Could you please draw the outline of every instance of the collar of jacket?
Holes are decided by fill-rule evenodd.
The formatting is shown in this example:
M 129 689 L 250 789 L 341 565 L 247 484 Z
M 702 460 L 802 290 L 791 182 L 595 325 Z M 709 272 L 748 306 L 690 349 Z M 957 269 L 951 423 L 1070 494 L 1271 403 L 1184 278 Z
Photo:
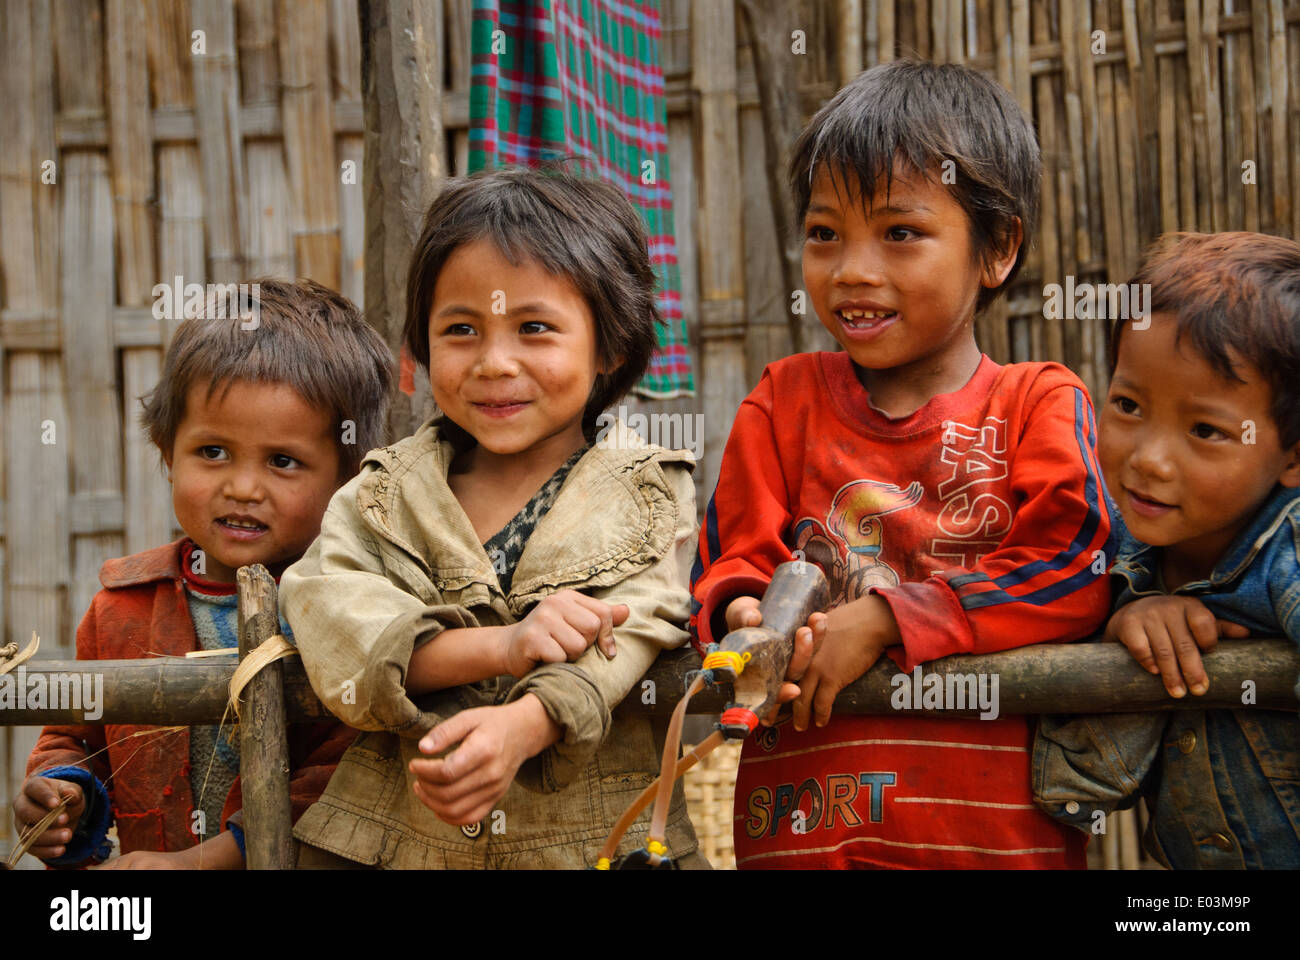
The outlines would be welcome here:
M 181 561 L 183 546 L 187 538 L 183 537 L 174 542 L 125 557 L 109 559 L 102 564 L 99 573 L 100 582 L 105 588 L 112 589 L 139 585 L 162 580 L 179 580 L 182 574 Z
M 523 608 L 538 594 L 580 583 L 589 588 L 612 584 L 671 550 L 676 528 L 677 497 L 660 464 L 679 463 L 692 470 L 695 462 L 690 450 L 671 450 L 649 444 L 620 419 L 601 431 L 599 439 L 573 467 L 550 510 L 539 521 L 515 569 L 509 600 L 512 608 Z M 456 450 L 440 429 L 443 417 L 435 416 L 410 437 L 367 453 L 356 494 L 358 511 L 370 528 L 415 560 L 440 589 L 462 590 L 474 582 L 498 588 L 495 572 L 462 507 L 448 486 L 447 475 Z
M 1294 513 L 1300 513 L 1300 488 L 1290 488 L 1277 485 L 1248 526 L 1240 532 L 1222 558 L 1217 562 L 1208 579 L 1185 584 L 1174 592 L 1185 592 L 1208 587 L 1222 588 L 1237 579 L 1248 569 L 1260 551 L 1275 535 L 1279 526 Z M 1156 578 L 1159 548 L 1136 541 L 1123 525 L 1117 510 L 1111 513 L 1121 527 L 1122 537 L 1120 551 L 1111 573 L 1123 576 L 1135 594 L 1157 593 Z

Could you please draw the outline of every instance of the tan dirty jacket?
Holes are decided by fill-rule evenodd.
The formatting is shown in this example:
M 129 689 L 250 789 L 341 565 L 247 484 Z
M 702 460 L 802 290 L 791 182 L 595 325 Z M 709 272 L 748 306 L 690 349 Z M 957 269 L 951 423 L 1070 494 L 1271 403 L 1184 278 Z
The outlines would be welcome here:
M 696 530 L 691 454 L 647 445 L 621 421 L 573 467 L 551 508 L 535 527 L 515 570 L 510 594 L 503 596 L 491 563 L 445 479 L 455 451 L 433 419 L 411 437 L 368 454 L 359 475 L 334 494 L 314 545 L 281 578 L 280 599 L 314 689 L 332 713 L 363 732 L 344 756 L 323 795 L 296 823 L 295 838 L 352 860 L 389 868 L 577 868 L 595 865 L 598 850 L 626 805 L 656 776 L 667 723 L 611 710 L 627 695 L 641 696 L 641 678 L 660 651 L 686 643 L 689 596 L 687 583 Z M 540 598 L 566 588 L 631 608 L 628 620 L 615 630 L 617 656 L 608 662 L 594 645 L 574 663 L 541 665 L 519 680 L 508 676 L 409 698 L 403 682 L 413 651 L 445 629 L 509 624 L 521 620 Z M 561 740 L 521 766 L 517 778 L 484 822 L 465 828 L 444 824 L 414 795 L 408 765 L 424 732 L 462 709 L 511 702 L 531 691 L 563 729 Z M 672 857 L 685 857 L 698 847 L 678 784 L 666 837 Z M 621 845 L 619 855 L 643 846 L 648 821 L 644 815 Z

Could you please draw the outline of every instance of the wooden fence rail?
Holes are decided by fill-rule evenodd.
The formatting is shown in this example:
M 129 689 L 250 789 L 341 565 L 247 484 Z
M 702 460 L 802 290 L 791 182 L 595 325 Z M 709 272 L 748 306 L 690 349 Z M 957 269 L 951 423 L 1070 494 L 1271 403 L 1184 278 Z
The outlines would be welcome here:
M 1207 695 L 1176 700 L 1168 696 L 1159 679 L 1143 671 L 1118 644 L 1041 645 L 988 655 L 955 655 L 925 664 L 921 677 L 960 678 L 982 675 L 997 679 L 1000 714 L 1068 713 L 1241 708 L 1245 691 L 1255 699 L 1245 706 L 1268 709 L 1300 710 L 1293 685 L 1300 672 L 1300 649 L 1283 640 L 1228 640 L 1203 658 L 1212 683 Z M 161 658 L 142 660 L 32 660 L 9 675 L 15 692 L 19 683 L 52 691 L 63 679 L 82 674 L 103 678 L 97 723 L 132 724 L 216 724 L 225 716 L 230 681 L 236 658 Z M 654 683 L 654 703 L 644 704 L 640 685 L 617 709 L 667 716 L 682 697 L 687 672 L 700 669 L 700 657 L 692 650 L 678 650 L 661 655 L 644 678 Z M 888 714 L 900 711 L 890 702 L 899 688 L 900 669 L 887 658 L 838 695 L 835 711 L 850 714 Z M 329 716 L 313 692 L 299 659 L 284 660 L 283 698 L 289 722 L 305 722 Z M 84 709 L 10 705 L 0 679 L 0 725 L 83 723 Z M 730 693 L 725 685 L 691 698 L 690 714 L 720 713 Z M 954 716 L 978 715 L 979 710 L 909 710 L 905 712 L 926 712 Z

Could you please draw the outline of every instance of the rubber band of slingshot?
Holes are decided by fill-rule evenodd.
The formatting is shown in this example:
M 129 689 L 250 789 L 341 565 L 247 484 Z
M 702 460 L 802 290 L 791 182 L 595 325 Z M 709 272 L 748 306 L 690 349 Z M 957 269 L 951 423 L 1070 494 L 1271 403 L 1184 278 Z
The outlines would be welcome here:
M 607 870 L 616 850 L 626 831 L 651 802 L 657 791 L 661 779 L 657 778 L 646 787 L 629 806 L 617 822 L 600 853 L 596 869 Z M 722 732 L 715 730 L 712 734 L 677 761 L 673 774 L 673 780 L 679 779 L 714 749 L 726 741 Z
M 284 658 L 298 654 L 298 650 L 282 634 L 274 634 L 242 659 L 236 668 L 230 682 L 230 702 L 238 719 L 240 715 L 239 711 L 240 697 L 244 688 L 254 676 L 271 663 Z

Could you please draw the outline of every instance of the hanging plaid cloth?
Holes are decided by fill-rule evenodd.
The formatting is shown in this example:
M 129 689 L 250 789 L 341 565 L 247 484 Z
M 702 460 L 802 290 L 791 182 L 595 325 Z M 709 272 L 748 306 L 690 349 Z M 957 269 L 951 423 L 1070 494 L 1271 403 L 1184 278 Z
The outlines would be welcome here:
M 691 360 L 681 302 L 681 288 L 673 225 L 663 76 L 659 56 L 660 26 L 658 0 L 474 0 L 472 23 L 472 74 L 470 94 L 469 172 L 577 156 L 589 159 L 602 178 L 619 186 L 642 215 L 648 234 L 650 258 L 659 280 L 659 306 L 667 323 L 659 328 L 659 343 L 647 373 L 633 390 L 649 397 L 663 398 L 693 394 Z

